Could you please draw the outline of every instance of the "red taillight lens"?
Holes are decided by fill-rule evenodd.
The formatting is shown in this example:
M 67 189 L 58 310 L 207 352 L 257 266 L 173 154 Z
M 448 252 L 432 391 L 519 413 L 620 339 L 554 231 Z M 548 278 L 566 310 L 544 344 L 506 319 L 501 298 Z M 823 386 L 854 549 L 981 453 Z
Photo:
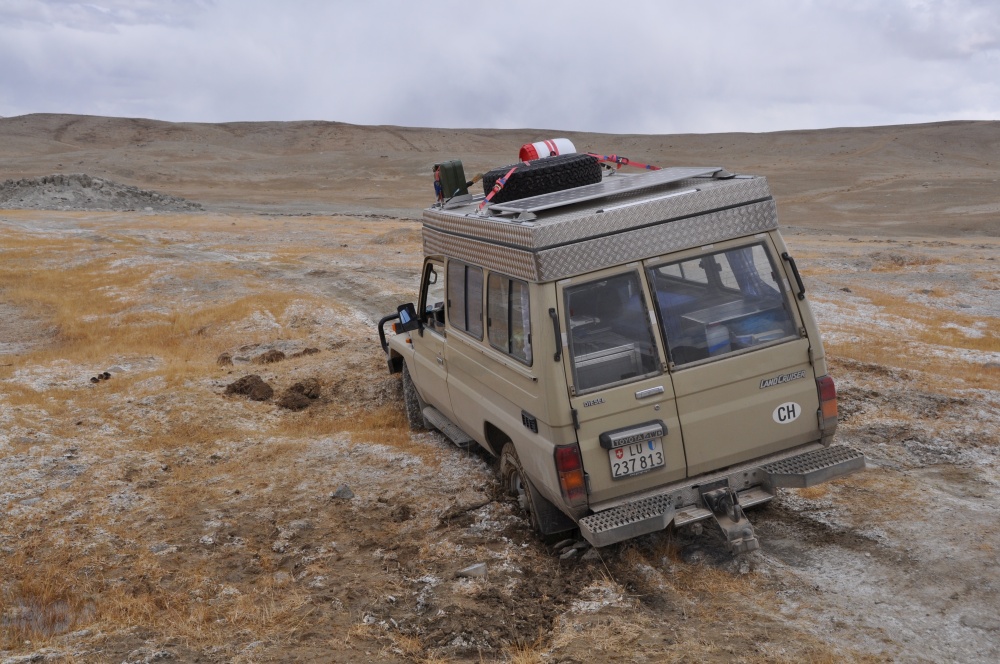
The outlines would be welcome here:
M 821 413 L 825 420 L 836 419 L 838 416 L 837 393 L 834 381 L 831 376 L 827 375 L 817 379 L 817 384 L 819 392 Z
M 586 501 L 586 482 L 579 447 L 575 444 L 556 446 L 554 455 L 556 467 L 563 496 L 569 505 L 576 506 L 582 504 Z

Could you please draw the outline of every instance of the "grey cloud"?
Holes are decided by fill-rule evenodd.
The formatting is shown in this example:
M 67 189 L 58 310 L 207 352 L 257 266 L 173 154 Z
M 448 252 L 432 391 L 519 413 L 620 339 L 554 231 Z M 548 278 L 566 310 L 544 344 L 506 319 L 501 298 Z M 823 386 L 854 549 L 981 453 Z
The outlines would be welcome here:
M 637 1 L 623 8 L 596 2 L 508 2 L 501 11 L 473 11 L 468 4 L 449 0 L 430 5 L 408 2 L 359 3 L 306 0 L 278 5 L 264 0 L 152 3 L 105 2 L 113 33 L 88 32 L 51 17 L 18 24 L 5 19 L 11 12 L 24 17 L 27 5 L 0 1 L 0 116 L 39 111 L 109 114 L 196 121 L 326 119 L 365 124 L 465 127 L 523 127 L 639 133 L 750 131 L 996 117 L 1000 112 L 1000 93 L 995 82 L 997 9 L 985 2 L 834 3 L 821 1 L 792 5 L 774 0 L 731 4 L 709 10 L 703 5 Z M 95 13 L 78 2 L 44 2 L 41 7 Z
M 141 25 L 187 26 L 192 24 L 196 15 L 215 4 L 214 0 L 95 0 L 91 2 L 81 2 L 74 0 L 4 0 L 0 5 L 0 21 L 4 26 L 31 29 L 44 29 L 54 26 L 64 26 L 75 30 L 99 32 L 112 32 L 122 27 Z

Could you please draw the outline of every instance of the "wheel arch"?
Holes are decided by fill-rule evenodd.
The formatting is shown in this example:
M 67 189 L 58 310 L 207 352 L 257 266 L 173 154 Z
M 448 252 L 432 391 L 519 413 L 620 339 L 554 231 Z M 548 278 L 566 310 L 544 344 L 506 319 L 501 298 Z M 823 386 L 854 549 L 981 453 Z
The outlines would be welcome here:
M 484 438 L 487 450 L 495 457 L 499 457 L 505 444 L 513 442 L 510 436 L 490 421 L 484 422 Z
M 387 364 L 390 375 L 391 374 L 401 373 L 404 362 L 404 357 L 399 353 L 390 347 L 387 356 Z

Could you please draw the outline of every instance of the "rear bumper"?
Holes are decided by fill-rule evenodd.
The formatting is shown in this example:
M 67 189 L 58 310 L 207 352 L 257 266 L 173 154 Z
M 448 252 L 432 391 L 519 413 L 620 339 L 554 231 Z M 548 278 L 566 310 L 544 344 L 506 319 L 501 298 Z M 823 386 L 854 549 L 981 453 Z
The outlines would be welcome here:
M 679 526 L 711 517 L 713 513 L 703 501 L 699 487 L 708 484 L 722 484 L 732 489 L 743 508 L 767 502 L 773 497 L 778 487 L 801 488 L 815 485 L 862 470 L 865 466 L 865 457 L 861 452 L 845 446 L 824 447 L 816 442 L 792 450 L 769 456 L 716 473 L 711 473 L 629 497 L 591 506 L 595 513 L 579 520 L 580 532 L 592 545 L 600 547 L 664 529 L 672 522 Z

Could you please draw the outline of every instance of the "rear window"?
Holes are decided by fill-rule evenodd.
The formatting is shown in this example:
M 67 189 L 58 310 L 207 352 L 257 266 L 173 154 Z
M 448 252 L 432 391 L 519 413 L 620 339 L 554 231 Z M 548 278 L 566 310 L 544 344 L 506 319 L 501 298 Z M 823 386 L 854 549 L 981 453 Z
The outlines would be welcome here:
M 783 280 L 779 276 L 775 261 L 763 243 L 713 253 L 686 260 L 652 266 L 648 271 L 671 361 L 678 366 L 774 342 L 797 338 L 797 332 Z
M 575 390 L 578 394 L 633 381 L 658 373 L 658 362 L 647 308 L 643 297 L 637 272 L 631 272 L 566 288 L 565 295 L 569 331 L 568 338 Z

